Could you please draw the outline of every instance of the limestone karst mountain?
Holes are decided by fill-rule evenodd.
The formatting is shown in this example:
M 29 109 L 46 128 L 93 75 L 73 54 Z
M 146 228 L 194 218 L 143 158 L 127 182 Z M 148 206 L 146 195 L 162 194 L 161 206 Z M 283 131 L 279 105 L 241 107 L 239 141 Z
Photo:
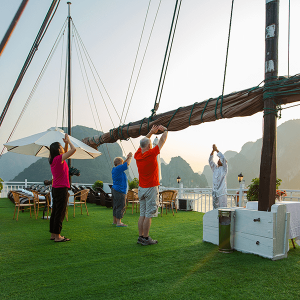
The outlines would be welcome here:
M 277 178 L 282 179 L 281 187 L 285 189 L 300 189 L 300 158 L 298 154 L 300 143 L 300 139 L 299 135 L 300 129 L 300 119 L 290 120 L 278 126 L 277 131 Z M 244 144 L 240 152 L 234 155 L 233 151 L 226 151 L 224 154 L 228 161 L 229 169 L 228 167 L 227 184 L 228 188 L 238 188 L 239 184 L 237 178 L 238 174 L 242 171 L 246 185 L 250 184 L 251 180 L 256 177 L 259 177 L 262 141 L 262 139 L 259 139 L 255 142 L 249 142 Z M 203 173 L 206 177 L 210 187 L 212 183 L 212 173 L 209 166 L 207 164 L 204 168 Z
M 283 180 L 281 187 L 287 189 L 300 189 L 300 158 L 298 154 L 300 147 L 300 140 L 299 136 L 300 128 L 300 119 L 288 121 L 278 126 L 277 135 L 277 177 Z M 30 156 L 20 155 L 12 153 L 5 153 L 0 160 L 0 177 L 5 180 L 24 181 L 25 178 L 29 181 L 41 181 L 51 178 L 50 168 L 47 159 L 38 159 Z M 246 185 L 250 183 L 251 179 L 259 176 L 261 148 L 262 146 L 262 139 L 258 139 L 257 141 L 244 144 L 240 152 L 228 151 L 224 153 L 229 165 L 229 172 L 227 178 L 228 188 L 238 188 L 239 184 L 237 179 L 238 173 L 243 172 Z M 104 154 L 94 160 L 83 161 L 74 159 L 72 165 L 81 171 L 81 176 L 77 177 L 73 175 L 73 182 L 92 183 L 96 180 L 102 180 L 106 182 L 111 182 L 111 171 L 113 158 L 117 156 L 122 156 L 122 150 L 118 143 L 101 145 L 98 150 Z M 173 157 L 168 165 L 162 160 L 162 184 L 168 186 L 173 187 L 177 186 L 176 179 L 178 175 L 182 178 L 184 185 L 188 187 L 204 187 L 212 185 L 212 173 L 208 165 L 205 166 L 201 175 L 193 172 L 191 167 L 182 157 Z M 74 126 L 72 135 L 79 139 L 100 133 L 93 129 L 82 126 Z M 129 178 L 138 177 L 135 162 L 133 159 L 129 174 Z

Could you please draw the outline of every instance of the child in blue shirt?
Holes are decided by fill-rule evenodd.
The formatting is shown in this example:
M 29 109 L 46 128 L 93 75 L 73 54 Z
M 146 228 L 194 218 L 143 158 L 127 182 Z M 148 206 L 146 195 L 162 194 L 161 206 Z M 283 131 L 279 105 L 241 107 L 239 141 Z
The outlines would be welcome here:
M 114 166 L 115 166 L 112 170 L 112 176 L 113 184 L 112 188 L 113 204 L 113 224 L 116 224 L 117 227 L 127 227 L 127 224 L 122 223 L 122 219 L 125 211 L 126 199 L 128 188 L 128 183 L 127 176 L 125 172 L 128 168 L 131 162 L 132 156 L 131 151 L 127 156 L 125 161 L 120 157 L 116 157 L 114 160 Z

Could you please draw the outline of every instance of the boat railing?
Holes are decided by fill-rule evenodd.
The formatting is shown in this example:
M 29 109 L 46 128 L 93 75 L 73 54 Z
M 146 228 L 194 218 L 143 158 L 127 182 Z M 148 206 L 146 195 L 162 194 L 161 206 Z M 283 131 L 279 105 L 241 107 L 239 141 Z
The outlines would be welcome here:
M 2 182 L 3 186 L 3 188 L 1 192 L 1 198 L 6 198 L 9 191 L 12 191 L 24 189 L 28 187 L 28 186 L 35 185 L 42 185 L 45 183 L 41 182 L 28 182 L 27 180 L 23 182 L 19 182 L 7 181 Z
M 205 212 L 204 213 L 213 209 L 212 188 L 179 188 L 177 187 L 173 188 L 160 186 L 160 191 L 171 189 L 178 190 L 177 199 L 178 200 L 186 199 L 189 203 L 192 210 L 200 212 Z M 237 206 L 238 194 L 241 189 L 227 189 L 227 207 L 233 207 Z M 244 203 L 246 203 L 246 193 L 244 196 Z M 243 189 L 243 193 L 247 191 L 247 189 Z M 177 207 L 179 207 L 179 203 L 177 202 Z
M 44 182 L 31 182 L 26 180 L 22 182 L 6 181 L 2 182 L 3 186 L 3 188 L 0 194 L 1 199 L 2 198 L 6 198 L 9 192 L 10 191 L 14 191 L 28 188 L 29 187 L 35 185 L 44 185 Z M 81 186 L 92 187 L 93 184 L 87 183 L 74 183 L 73 185 L 77 186 Z
M 178 190 L 177 203 L 177 207 L 179 207 L 178 199 L 186 199 L 189 203 L 191 207 L 194 211 L 202 212 L 204 213 L 213 209 L 212 190 L 211 188 L 181 188 L 175 187 L 173 188 L 160 186 L 160 191 L 171 189 Z M 241 190 L 243 194 L 243 201 L 242 206 L 245 206 L 248 201 L 246 193 L 248 189 L 242 188 L 244 189 L 227 189 L 227 207 L 234 207 L 239 206 L 239 194 Z M 282 198 L 283 201 L 291 201 L 300 202 L 300 190 L 285 190 L 288 195 Z
M 178 190 L 177 199 L 177 207 L 179 207 L 179 199 L 187 200 L 192 210 L 204 213 L 213 209 L 212 188 L 191 188 L 169 187 L 159 186 L 160 191 L 171 189 Z M 14 190 L 24 189 L 30 186 L 35 184 L 39 185 L 43 185 L 43 182 L 30 182 L 26 180 L 23 182 L 16 182 L 6 181 L 2 182 L 3 184 L 3 188 L 1 194 L 1 198 L 6 198 L 9 191 Z M 247 189 L 227 189 L 227 207 L 234 207 L 239 206 L 239 194 L 241 190 L 243 194 L 243 201 L 242 206 L 245 206 L 248 200 L 246 195 Z M 285 190 L 287 195 L 281 199 L 287 201 L 291 201 L 300 202 L 300 190 L 293 190 Z M 94 184 L 88 183 L 74 183 L 75 186 L 83 186 L 90 187 Z M 110 192 L 109 183 L 104 183 L 104 188 Z

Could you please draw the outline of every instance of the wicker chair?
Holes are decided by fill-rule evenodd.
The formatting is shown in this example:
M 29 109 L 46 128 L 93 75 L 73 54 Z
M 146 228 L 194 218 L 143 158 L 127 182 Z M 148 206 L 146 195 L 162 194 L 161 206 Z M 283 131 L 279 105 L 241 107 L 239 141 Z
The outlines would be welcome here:
M 31 208 L 32 206 L 34 210 L 34 214 L 36 214 L 35 210 L 35 206 L 34 202 L 30 203 L 31 197 L 28 196 L 15 191 L 10 192 L 12 193 L 15 205 L 15 207 L 13 219 L 14 219 L 16 210 L 18 208 L 17 216 L 16 221 L 18 221 L 18 217 L 20 209 L 21 208 L 22 210 L 26 208 L 27 207 L 30 211 L 30 219 L 31 217 Z M 28 203 L 27 201 L 21 201 L 22 198 L 26 198 L 28 199 Z
M 72 195 L 74 198 L 74 202 L 69 202 L 69 204 L 73 204 L 73 217 L 75 217 L 75 208 L 76 206 L 80 206 L 81 210 L 81 215 L 83 214 L 82 211 L 82 204 L 84 204 L 86 209 L 87 215 L 89 216 L 88 210 L 86 202 L 89 191 L 88 189 L 84 189 L 86 190 L 82 190 Z M 66 210 L 66 218 L 68 222 L 68 210 Z
M 128 203 L 131 203 L 132 205 L 132 213 L 133 215 L 133 210 L 136 203 L 136 213 L 138 210 L 139 200 L 137 191 L 135 190 L 128 190 L 126 202 L 126 205 L 125 214 L 127 209 Z
M 163 214 L 163 208 L 165 205 L 166 211 L 166 215 L 168 209 L 172 208 L 172 211 L 174 217 L 174 213 L 173 206 L 174 206 L 177 214 L 177 208 L 176 199 L 178 192 L 177 190 L 165 190 L 160 193 L 161 201 L 161 217 Z
M 41 204 L 44 211 L 47 206 L 47 218 L 48 220 L 49 210 L 49 205 L 50 205 L 46 197 L 44 196 L 45 199 L 40 199 L 40 195 L 38 191 L 32 190 L 33 195 L 33 199 L 36 209 L 36 219 L 38 218 L 38 214 L 40 206 Z

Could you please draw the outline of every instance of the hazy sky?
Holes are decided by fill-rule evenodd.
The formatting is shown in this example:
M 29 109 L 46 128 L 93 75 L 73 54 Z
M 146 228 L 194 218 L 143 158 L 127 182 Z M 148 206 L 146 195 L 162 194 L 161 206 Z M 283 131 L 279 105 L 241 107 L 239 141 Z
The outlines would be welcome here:
M 231 4 L 231 0 L 206 1 L 202 0 L 183 0 L 164 88 L 158 114 L 218 96 L 222 93 L 222 88 Z M 72 19 L 117 111 L 121 116 L 149 2 L 145 0 L 73 0 L 71 7 Z M 235 0 L 225 90 L 225 94 L 258 85 L 264 78 L 265 1 L 257 0 Z M 160 155 L 168 163 L 171 157 L 181 156 L 190 164 L 195 172 L 202 171 L 207 162 L 214 142 L 222 152 L 229 150 L 240 151 L 243 144 L 249 141 L 255 141 L 262 137 L 263 120 L 262 112 L 250 117 L 220 120 L 191 127 L 179 132 L 170 132 L 166 143 Z M 173 13 L 175 0 L 162 0 L 155 25 L 125 123 L 136 121 L 149 116 L 153 107 Z M 0 110 L 2 111 L 50 5 L 52 0 L 30 0 L 0 59 Z M 16 139 L 36 133 L 57 125 L 61 127 L 62 117 L 62 98 L 59 93 L 63 86 L 60 82 L 62 57 L 65 58 L 62 42 L 58 48 L 12 139 Z M 0 141 L 1 151 L 32 89 L 67 16 L 68 8 L 66 1 L 61 1 L 56 14 L 14 98 L 0 131 Z M 106 131 L 120 124 L 117 115 L 106 97 L 109 114 L 97 89 L 93 94 L 99 117 L 95 117 L 96 107 L 91 110 L 78 62 L 75 46 L 73 46 L 72 80 L 73 112 L 73 125 L 82 125 Z M 300 1 L 291 0 L 290 71 L 290 75 L 298 74 L 300 69 L 299 48 L 299 25 Z M 288 0 L 280 0 L 279 75 L 288 75 Z M 152 0 L 131 86 L 127 103 L 130 99 L 158 5 L 160 0 Z M 0 39 L 4 35 L 22 0 L 0 0 Z M 278 125 L 288 120 L 300 118 L 300 106 L 283 110 Z M 135 151 L 130 141 L 121 142 L 126 151 Z M 133 139 L 134 146 L 138 147 L 139 139 Z M 110 113 L 114 126 L 109 118 Z

